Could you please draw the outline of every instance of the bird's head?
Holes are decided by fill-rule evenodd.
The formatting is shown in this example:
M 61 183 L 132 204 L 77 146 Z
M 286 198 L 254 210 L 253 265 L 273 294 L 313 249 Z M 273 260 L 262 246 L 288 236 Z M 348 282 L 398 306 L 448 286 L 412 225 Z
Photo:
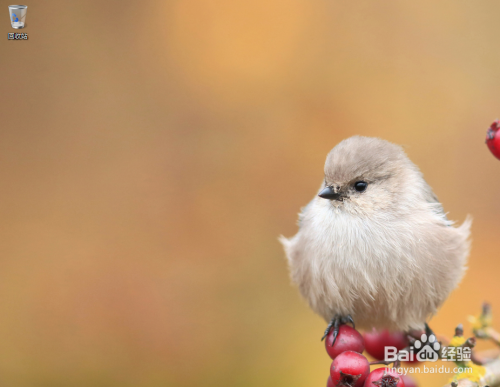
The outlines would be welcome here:
M 390 206 L 403 194 L 409 180 L 419 174 L 418 170 L 405 154 L 401 147 L 381 139 L 355 136 L 341 142 L 330 151 L 325 162 L 325 176 L 324 183 L 318 194 L 321 199 L 337 208 L 341 207 L 351 212 L 366 213 Z

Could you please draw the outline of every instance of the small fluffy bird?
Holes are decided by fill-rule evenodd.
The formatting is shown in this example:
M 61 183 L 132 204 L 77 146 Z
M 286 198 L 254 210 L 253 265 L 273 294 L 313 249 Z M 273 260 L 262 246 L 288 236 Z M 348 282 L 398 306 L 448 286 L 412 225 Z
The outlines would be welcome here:
M 291 238 L 281 238 L 289 264 L 292 279 L 313 310 L 329 322 L 325 336 L 334 325 L 336 335 L 340 324 L 353 321 L 362 329 L 376 328 L 403 331 L 420 330 L 437 310 L 460 281 L 465 271 L 469 248 L 470 218 L 459 227 L 453 227 L 453 222 L 448 220 L 439 201 L 415 164 L 411 162 L 401 147 L 378 138 L 355 136 L 341 142 L 331 150 L 327 157 L 324 169 L 325 176 L 317 195 L 302 211 L 299 217 L 299 232 Z

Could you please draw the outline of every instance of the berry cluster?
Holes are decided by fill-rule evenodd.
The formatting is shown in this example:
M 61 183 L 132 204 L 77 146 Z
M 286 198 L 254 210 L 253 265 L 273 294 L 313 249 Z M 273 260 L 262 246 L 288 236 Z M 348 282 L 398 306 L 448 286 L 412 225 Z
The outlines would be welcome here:
M 325 339 L 325 346 L 328 354 L 333 360 L 330 370 L 330 376 L 327 383 L 327 387 L 417 387 L 416 381 L 407 376 L 401 375 L 391 368 L 377 368 L 370 372 L 370 364 L 367 359 L 362 353 L 366 351 L 369 355 L 379 361 L 384 360 L 385 346 L 391 346 L 401 350 L 408 346 L 408 341 L 405 334 L 398 332 L 391 332 L 386 331 L 365 333 L 364 337 L 355 329 L 347 325 L 341 325 L 335 341 L 332 329 Z

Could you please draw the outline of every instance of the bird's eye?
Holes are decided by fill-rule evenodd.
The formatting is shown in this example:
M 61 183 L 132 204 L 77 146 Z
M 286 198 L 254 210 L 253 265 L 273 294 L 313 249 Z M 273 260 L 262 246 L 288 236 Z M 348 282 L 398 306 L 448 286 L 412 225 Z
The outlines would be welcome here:
M 363 181 L 359 181 L 354 184 L 355 191 L 362 192 L 366 190 L 368 183 L 367 183 Z

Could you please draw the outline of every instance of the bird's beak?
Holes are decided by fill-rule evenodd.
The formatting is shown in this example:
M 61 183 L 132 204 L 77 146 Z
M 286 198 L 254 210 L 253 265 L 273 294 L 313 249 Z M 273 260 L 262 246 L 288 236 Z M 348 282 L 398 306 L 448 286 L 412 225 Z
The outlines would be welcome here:
M 339 193 L 335 193 L 332 187 L 326 186 L 318 195 L 319 197 L 327 199 L 337 199 L 341 196 L 340 195 Z

